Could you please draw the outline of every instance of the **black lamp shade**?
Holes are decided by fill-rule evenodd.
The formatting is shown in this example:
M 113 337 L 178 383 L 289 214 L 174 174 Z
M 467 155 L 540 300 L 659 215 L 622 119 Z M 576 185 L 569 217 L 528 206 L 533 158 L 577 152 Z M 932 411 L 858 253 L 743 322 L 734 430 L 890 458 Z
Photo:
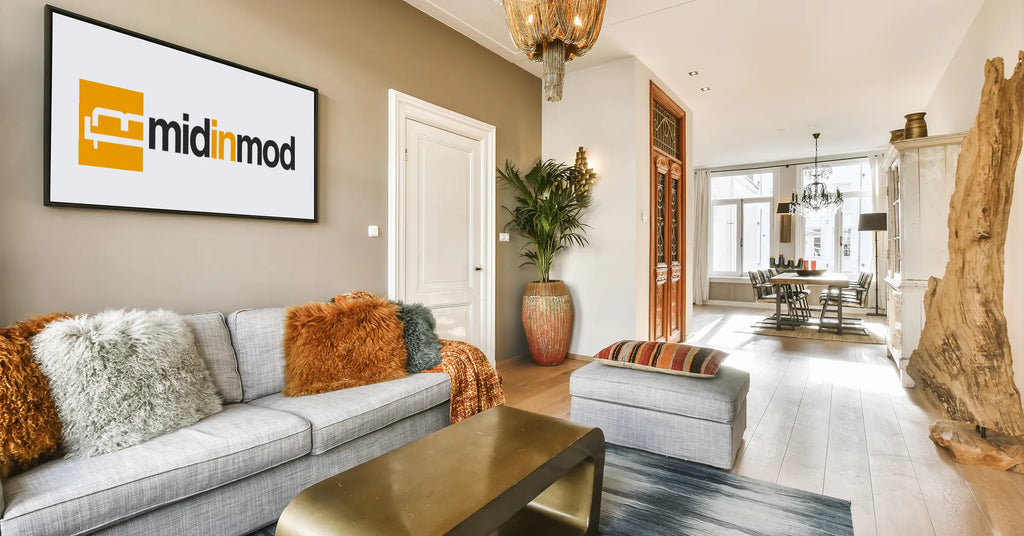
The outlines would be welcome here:
M 858 229 L 860 231 L 883 231 L 887 230 L 887 213 L 883 212 L 879 213 L 870 213 L 860 214 Z
M 789 214 L 791 213 L 790 209 L 791 203 L 786 202 L 784 203 L 778 203 L 777 210 L 777 214 Z

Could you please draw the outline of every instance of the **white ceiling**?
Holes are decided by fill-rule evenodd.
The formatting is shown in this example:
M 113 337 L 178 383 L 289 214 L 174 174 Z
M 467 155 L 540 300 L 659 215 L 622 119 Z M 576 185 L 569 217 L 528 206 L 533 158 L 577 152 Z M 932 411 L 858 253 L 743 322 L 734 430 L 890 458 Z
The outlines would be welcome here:
M 567 64 L 568 72 L 633 55 L 649 67 L 691 110 L 695 129 L 694 154 L 696 167 L 732 165 L 807 157 L 813 154 L 812 132 L 821 132 L 821 154 L 835 155 L 876 149 L 887 144 L 889 130 L 903 127 L 903 115 L 924 109 L 984 0 L 609 0 L 600 39 L 590 53 Z M 542 67 L 518 53 L 505 26 L 503 9 L 497 0 L 406 0 L 407 2 L 529 72 L 539 75 Z M 700 76 L 689 77 L 687 72 L 698 69 Z M 711 92 L 700 93 L 702 86 L 711 86 Z

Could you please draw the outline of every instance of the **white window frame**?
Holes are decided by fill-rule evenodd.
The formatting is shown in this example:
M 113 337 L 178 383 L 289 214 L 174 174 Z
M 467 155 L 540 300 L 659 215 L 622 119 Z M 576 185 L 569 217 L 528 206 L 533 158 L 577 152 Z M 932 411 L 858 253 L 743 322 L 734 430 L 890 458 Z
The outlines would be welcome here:
M 833 228 L 833 258 L 831 264 L 832 268 L 841 266 L 842 249 L 840 241 L 844 222 L 842 208 L 836 212 Z M 797 224 L 798 234 L 794 249 L 797 257 L 801 258 L 805 256 L 805 250 L 807 219 L 801 216 Z M 868 206 L 873 203 L 874 181 L 868 176 L 868 189 L 855 191 L 842 191 L 844 199 L 865 199 L 869 201 Z M 829 162 L 832 166 L 842 166 L 861 163 L 867 167 L 869 173 L 871 173 L 869 157 L 865 156 Z M 804 188 L 803 179 L 804 170 L 813 168 L 813 164 L 804 164 L 797 167 L 796 172 L 796 181 L 798 192 Z M 861 206 L 862 213 L 872 211 L 862 201 Z M 844 274 L 856 276 L 859 272 L 844 273 Z M 827 184 L 830 190 L 835 190 L 832 186 Z
M 709 236 L 713 236 L 713 220 L 711 216 L 715 206 L 730 205 L 736 205 L 737 221 L 737 235 L 738 239 L 735 245 L 735 251 L 737 262 L 737 271 L 713 271 L 715 244 L 710 238 L 708 244 L 708 277 L 745 277 L 743 270 L 743 257 L 744 203 L 768 203 L 770 213 L 774 214 L 778 196 L 779 180 L 780 175 L 778 167 L 767 167 L 769 168 L 749 169 L 738 171 L 716 171 L 711 173 L 711 181 L 716 177 L 727 176 L 766 174 L 772 174 L 772 196 L 742 197 L 714 200 L 709 200 L 709 219 L 708 228 Z M 770 217 L 769 222 L 769 249 L 775 245 L 775 217 Z

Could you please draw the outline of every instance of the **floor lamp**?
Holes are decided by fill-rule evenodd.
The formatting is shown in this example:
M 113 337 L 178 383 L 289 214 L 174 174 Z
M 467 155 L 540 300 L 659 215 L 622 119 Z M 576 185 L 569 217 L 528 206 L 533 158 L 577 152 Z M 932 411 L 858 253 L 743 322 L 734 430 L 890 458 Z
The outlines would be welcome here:
M 859 218 L 858 231 L 870 231 L 874 233 L 874 248 L 875 264 L 874 268 L 875 274 L 875 309 L 874 313 L 867 313 L 871 316 L 887 316 L 885 311 L 879 312 L 879 295 L 878 291 L 881 281 L 878 276 L 878 259 L 877 232 L 887 230 L 887 213 L 870 213 L 860 214 Z

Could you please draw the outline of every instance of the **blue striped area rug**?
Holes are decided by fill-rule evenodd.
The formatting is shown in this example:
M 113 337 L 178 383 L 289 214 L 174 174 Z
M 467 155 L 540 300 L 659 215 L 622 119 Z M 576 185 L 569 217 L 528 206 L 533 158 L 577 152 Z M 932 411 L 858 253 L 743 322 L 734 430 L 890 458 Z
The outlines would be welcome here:
M 664 536 L 737 535 L 760 536 L 838 536 L 853 535 L 850 502 L 732 474 L 710 467 L 616 445 L 607 444 L 600 523 L 600 533 L 604 536 Z M 249 536 L 274 536 L 274 526 L 269 526 Z
M 629 448 L 608 444 L 606 454 L 600 525 L 603 536 L 636 535 L 654 536 L 671 535 L 831 536 L 854 535 L 850 502 L 732 474 L 714 468 Z

